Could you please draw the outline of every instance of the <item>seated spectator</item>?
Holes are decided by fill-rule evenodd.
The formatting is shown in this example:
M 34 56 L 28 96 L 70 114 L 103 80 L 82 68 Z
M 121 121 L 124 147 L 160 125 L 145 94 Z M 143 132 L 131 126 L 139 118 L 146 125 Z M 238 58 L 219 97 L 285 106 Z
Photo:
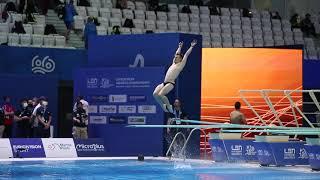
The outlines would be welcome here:
M 11 12 L 17 12 L 16 5 L 12 2 L 8 2 L 5 7 L 5 10 Z
M 26 15 L 26 23 L 32 23 L 36 22 L 36 20 L 33 14 L 36 13 L 37 13 L 37 11 L 35 7 L 35 4 L 33 0 L 28 1 L 30 0 L 27 1 L 27 6 L 25 11 Z
M 291 26 L 292 29 L 297 28 L 301 28 L 300 16 L 298 14 L 294 14 L 291 18 L 290 20 Z
M 210 12 L 210 16 L 211 15 L 221 16 L 221 12 L 219 10 L 216 6 L 210 6 L 209 8 Z
M 191 12 L 191 11 L 189 6 L 184 6 L 181 11 L 181 13 L 185 13 L 190 14 Z
M 15 119 L 17 123 L 16 122 L 17 127 L 16 132 L 16 137 L 21 138 L 27 138 L 29 137 L 30 125 L 30 120 L 32 113 L 31 109 L 28 108 L 28 104 L 27 100 L 22 100 L 21 103 L 21 109 L 17 111 L 16 111 L 15 115 Z
M 51 113 L 48 109 L 48 102 L 45 98 L 40 105 L 42 106 L 37 109 L 36 118 L 38 122 L 38 126 L 36 127 L 35 128 L 35 133 L 34 137 L 37 138 L 49 138 L 50 136 L 50 128 L 52 117 Z
M 121 34 L 120 29 L 120 27 L 118 26 L 113 26 L 112 31 L 112 33 L 110 34 L 115 35 L 120 35 Z
M 230 113 L 230 118 L 231 124 L 247 124 L 244 114 L 241 111 L 241 104 L 240 102 L 236 102 L 234 106 L 235 106 L 235 110 Z
M 13 33 L 22 34 L 26 34 L 25 30 L 24 29 L 23 25 L 21 21 L 15 21 L 14 27 L 13 27 L 11 32 Z
M 88 117 L 85 110 L 84 111 L 83 106 L 81 102 L 78 102 L 77 105 L 77 109 L 74 111 L 73 116 L 73 134 L 74 138 L 81 139 L 87 139 L 88 137 L 87 129 L 88 123 Z
M 64 10 L 64 16 L 63 14 L 65 24 L 67 28 L 67 31 L 65 36 L 67 41 L 68 39 L 69 41 L 69 35 L 72 29 L 73 31 L 74 27 L 74 16 L 78 14 L 77 13 L 73 4 L 74 1 L 72 0 L 70 0 L 68 4 L 65 5 Z
M 45 27 L 44 35 L 57 34 L 58 34 L 55 28 L 52 24 L 47 24 Z
M 18 13 L 23 14 L 24 12 L 25 7 L 26 3 L 26 0 L 20 0 L 20 2 L 18 8 Z
M 149 0 L 148 3 L 148 10 L 151 11 L 156 11 L 159 7 L 159 0 Z
M 281 20 L 281 16 L 280 16 L 278 11 L 277 11 L 272 15 L 272 19 L 277 19 Z
M 11 103 L 11 98 L 7 96 L 5 96 L 4 99 L 4 106 L 3 104 L 2 108 L 4 112 L 4 123 L 5 127 L 3 137 L 6 138 L 11 138 L 12 136 L 12 132 L 14 116 L 14 107 Z
M 126 19 L 123 25 L 123 27 L 130 28 L 134 28 L 135 27 L 133 22 L 132 19 Z
M 304 19 L 302 20 L 301 25 L 301 29 L 306 35 L 307 36 L 309 37 L 311 34 L 315 36 L 316 36 L 314 24 L 312 23 L 310 17 L 311 19 L 311 15 L 310 14 L 306 14 Z
M 245 17 L 252 18 L 252 13 L 249 9 L 245 8 L 243 8 L 242 12 L 242 16 Z
M 97 31 L 96 26 L 94 22 L 94 19 L 91 17 L 89 17 L 85 26 L 83 40 L 84 38 L 85 43 L 85 47 L 87 50 L 88 46 L 88 40 L 90 36 L 94 36 L 97 35 Z
M 121 9 L 126 9 L 127 7 L 127 0 L 117 0 L 116 7 L 116 8 Z

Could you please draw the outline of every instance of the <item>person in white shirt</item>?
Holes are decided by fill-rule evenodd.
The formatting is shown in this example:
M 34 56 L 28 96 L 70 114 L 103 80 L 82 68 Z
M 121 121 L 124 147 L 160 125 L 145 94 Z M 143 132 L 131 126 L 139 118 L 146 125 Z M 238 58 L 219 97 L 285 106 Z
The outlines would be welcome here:
M 89 107 L 89 103 L 85 100 L 84 100 L 83 96 L 78 96 L 76 101 L 73 107 L 73 111 L 76 111 L 77 109 L 77 102 L 81 102 L 83 110 L 84 109 L 86 113 L 86 115 L 88 115 Z
M 188 57 L 192 51 L 193 47 L 197 44 L 197 40 L 193 40 L 190 47 L 184 56 L 181 52 L 181 50 L 184 42 L 180 42 L 174 58 L 172 63 L 167 72 L 163 83 L 159 84 L 155 89 L 153 93 L 153 95 L 155 99 L 160 105 L 165 112 L 168 112 L 173 113 L 173 109 L 171 104 L 166 96 L 174 87 L 175 85 L 175 81 L 178 77 L 181 71 L 182 71 L 186 64 Z
M 246 119 L 244 115 L 240 110 L 241 108 L 241 104 L 240 102 L 236 102 L 235 105 L 235 110 L 230 113 L 230 118 L 231 124 L 247 124 Z

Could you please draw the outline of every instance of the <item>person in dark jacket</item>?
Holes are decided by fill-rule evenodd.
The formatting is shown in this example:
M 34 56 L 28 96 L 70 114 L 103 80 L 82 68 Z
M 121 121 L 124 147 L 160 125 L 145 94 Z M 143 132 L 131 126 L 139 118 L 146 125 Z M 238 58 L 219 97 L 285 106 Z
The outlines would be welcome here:
M 90 36 L 94 36 L 97 35 L 96 23 L 95 25 L 94 20 L 92 17 L 89 17 L 85 26 L 84 33 L 83 39 L 84 38 L 86 50 L 88 47 L 88 40 Z
M 24 29 L 23 25 L 21 21 L 15 21 L 14 27 L 13 27 L 11 32 L 13 33 L 22 34 L 26 34 L 25 30 Z
M 83 106 L 81 102 L 79 102 L 81 101 L 77 102 L 77 109 L 74 111 L 73 116 L 73 134 L 74 138 L 85 139 L 89 138 L 88 137 L 87 130 L 88 121 L 88 117 L 85 110 L 84 111 Z
M 32 111 L 28 108 L 28 104 L 27 100 L 22 100 L 21 103 L 21 109 L 17 111 L 16 110 L 15 116 L 17 132 L 16 135 L 17 138 L 28 138 L 28 137 L 30 133 L 30 120 L 32 113 Z
M 64 12 L 64 21 L 67 28 L 66 37 L 67 41 L 69 39 L 69 35 L 72 29 L 73 31 L 74 27 L 74 16 L 78 14 L 77 13 L 73 4 L 73 2 L 75 1 L 71 0 L 70 1 L 69 3 L 65 5 Z

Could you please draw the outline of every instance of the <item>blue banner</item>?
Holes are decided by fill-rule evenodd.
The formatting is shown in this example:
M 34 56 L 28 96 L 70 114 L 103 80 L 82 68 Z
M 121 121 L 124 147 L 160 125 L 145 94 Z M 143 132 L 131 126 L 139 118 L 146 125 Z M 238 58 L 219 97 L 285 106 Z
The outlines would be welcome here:
M 183 40 L 184 44 L 182 51 L 183 55 L 190 46 L 191 40 L 195 39 L 199 42 L 194 48 L 188 59 L 188 61 L 184 69 L 179 76 L 174 89 L 168 96 L 172 104 L 175 98 L 179 98 L 182 102 L 184 110 L 188 115 L 190 119 L 200 119 L 201 93 L 201 73 L 202 41 L 201 36 L 197 35 L 181 34 L 167 34 L 146 34 L 142 35 L 98 36 L 89 38 L 88 65 L 91 67 L 129 67 L 133 68 L 138 67 L 162 67 L 166 70 L 172 63 L 175 52 L 178 47 L 179 42 Z M 199 131 L 194 134 L 190 140 L 187 147 L 188 156 L 195 157 L 199 157 L 200 152 Z M 130 102 L 143 102 L 146 100 L 139 93 L 135 94 L 133 93 L 128 96 Z M 103 95 L 99 97 L 95 96 L 94 99 L 104 99 Z M 163 76 L 157 83 L 161 83 L 165 77 Z
M 309 163 L 311 168 L 316 170 L 320 170 L 320 145 L 305 145 L 305 147 L 308 153 L 309 157 Z
M 74 139 L 74 141 L 78 157 L 102 157 L 106 156 L 105 149 L 107 147 L 105 147 L 103 139 Z
M 53 75 L 57 77 L 62 80 L 72 80 L 72 75 L 73 69 L 81 67 L 86 67 L 87 63 L 87 56 L 85 50 L 60 49 L 48 48 L 40 48 L 18 47 L 0 46 L 0 52 L 1 56 L 0 61 L 0 72 L 4 74 L 15 74 L 38 75 L 42 76 L 47 75 Z
M 11 146 L 14 157 L 25 158 L 37 158 L 46 157 L 42 142 L 40 138 L 33 138 L 25 139 L 21 138 L 18 138 L 14 139 L 10 139 Z
M 305 142 L 277 142 L 273 143 L 265 142 L 256 142 L 255 145 L 256 148 L 258 153 L 258 157 L 260 164 L 267 165 L 275 165 L 279 166 L 288 165 L 306 165 L 309 163 L 308 160 L 308 154 L 304 146 Z
M 210 143 L 213 155 L 213 160 L 218 161 L 256 161 L 258 160 L 257 155 L 256 149 L 255 149 L 253 140 L 228 140 L 213 139 L 209 140 L 209 144 Z
M 106 152 L 108 156 L 128 156 L 141 154 L 148 155 L 162 155 L 163 129 L 137 128 L 127 128 L 126 125 L 143 124 L 163 124 L 164 120 L 163 111 L 153 98 L 153 91 L 157 84 L 162 82 L 164 72 L 163 68 L 158 68 L 154 67 L 152 68 L 96 68 L 80 69 L 75 72 L 74 90 L 74 94 L 82 94 L 88 100 L 90 105 L 89 112 L 89 136 L 92 138 L 103 138 L 108 148 Z

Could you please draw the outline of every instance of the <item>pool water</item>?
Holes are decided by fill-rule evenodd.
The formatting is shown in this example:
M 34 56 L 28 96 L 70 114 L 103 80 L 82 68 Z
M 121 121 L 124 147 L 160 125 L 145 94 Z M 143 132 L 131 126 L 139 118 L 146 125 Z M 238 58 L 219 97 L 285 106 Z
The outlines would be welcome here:
M 65 160 L 63 161 L 36 161 L 0 162 L 0 179 L 88 179 L 129 180 L 142 179 L 155 180 L 159 179 L 188 180 L 198 179 L 203 180 L 261 180 L 265 179 L 272 180 L 280 180 L 315 179 L 320 180 L 320 173 L 314 172 L 305 167 L 281 167 L 277 168 L 259 167 L 259 165 L 253 164 L 233 164 L 208 162 L 178 162 L 162 160 L 146 160 L 142 162 L 135 160 Z

